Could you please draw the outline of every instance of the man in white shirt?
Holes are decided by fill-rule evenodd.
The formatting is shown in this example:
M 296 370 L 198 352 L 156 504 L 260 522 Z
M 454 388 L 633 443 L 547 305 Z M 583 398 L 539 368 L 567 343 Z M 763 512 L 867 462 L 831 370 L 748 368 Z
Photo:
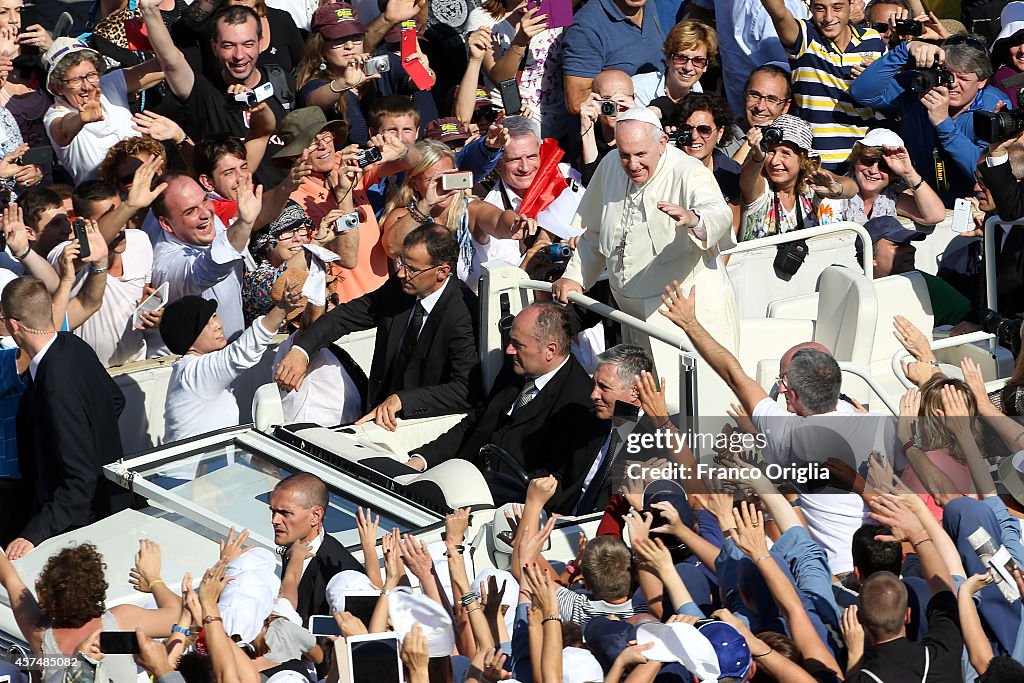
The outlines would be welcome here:
M 253 188 L 248 174 L 241 180 L 238 191 L 238 217 L 228 229 L 216 217 L 208 193 L 190 176 L 174 173 L 163 177 L 167 187 L 153 205 L 153 212 L 164 232 L 154 247 L 152 285 L 157 288 L 166 281 L 169 285 L 168 299 L 172 301 L 188 295 L 197 295 L 217 302 L 226 340 L 231 341 L 238 337 L 244 328 L 241 293 L 243 262 L 253 227 L 262 207 L 262 187 Z
M 676 286 L 663 314 L 686 332 L 696 350 L 725 381 L 736 395 L 758 430 L 768 441 L 761 454 L 770 465 L 796 468 L 773 478 L 794 483 L 801 492 L 801 504 L 811 538 L 825 549 L 833 575 L 845 574 L 853 569 L 850 539 L 864 521 L 864 506 L 859 496 L 830 486 L 824 474 L 824 462 L 836 458 L 855 470 L 872 450 L 891 456 L 896 454 L 893 424 L 890 419 L 857 412 L 840 399 L 841 372 L 837 362 L 819 345 L 801 345 L 790 350 L 783 359 L 779 385 L 784 394 L 788 410 L 783 408 L 752 378 L 745 373 L 736 358 L 712 337 L 697 319 L 694 289 L 685 295 L 681 287 Z M 798 481 L 801 472 L 811 477 L 808 481 Z

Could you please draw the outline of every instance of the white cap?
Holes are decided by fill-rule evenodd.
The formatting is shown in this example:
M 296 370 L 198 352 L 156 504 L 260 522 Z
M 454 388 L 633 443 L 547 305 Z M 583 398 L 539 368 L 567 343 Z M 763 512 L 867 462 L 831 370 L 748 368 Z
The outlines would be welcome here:
M 638 646 L 653 642 L 655 646 L 642 652 L 649 660 L 665 662 L 679 662 L 701 681 L 717 681 L 721 672 L 717 653 L 712 643 L 692 625 L 680 622 L 670 624 L 644 623 L 637 628 L 636 639 Z
M 634 107 L 619 115 L 616 120 L 616 127 L 623 122 L 628 121 L 641 121 L 650 124 L 659 130 L 663 130 L 662 124 L 659 118 L 652 110 L 647 107 Z
M 869 147 L 903 147 L 905 144 L 902 138 L 896 133 L 888 129 L 882 128 L 878 128 L 870 131 L 859 141 L 861 145 Z
M 1011 37 L 1019 31 L 1024 30 L 1024 1 L 1008 2 L 1002 9 L 1000 17 L 1001 31 L 993 42 L 991 51 L 995 53 L 999 43 Z
M 419 624 L 428 642 L 429 656 L 436 657 L 450 655 L 455 645 L 454 633 L 451 619 L 448 613 L 440 604 L 429 598 L 404 587 L 393 589 L 388 602 L 389 616 L 395 631 L 402 641 L 415 624 Z
M 103 67 L 103 63 L 99 53 L 77 38 L 59 37 L 52 42 L 51 46 L 42 56 L 42 60 L 47 72 L 46 87 L 52 94 L 56 95 L 50 88 L 50 77 L 56 67 L 65 57 L 78 52 L 85 51 L 89 52 L 99 68 Z
M 562 655 L 563 683 L 601 683 L 604 679 L 604 672 L 599 662 L 589 650 L 573 647 L 563 648 Z
M 289 601 L 283 597 L 279 597 L 275 601 L 272 614 L 282 617 L 291 622 L 299 626 L 304 626 L 301 617 Z
M 345 594 L 350 591 L 372 589 L 372 584 L 369 579 L 364 573 L 353 570 L 343 570 L 332 577 L 325 589 L 326 597 L 332 613 L 345 611 Z

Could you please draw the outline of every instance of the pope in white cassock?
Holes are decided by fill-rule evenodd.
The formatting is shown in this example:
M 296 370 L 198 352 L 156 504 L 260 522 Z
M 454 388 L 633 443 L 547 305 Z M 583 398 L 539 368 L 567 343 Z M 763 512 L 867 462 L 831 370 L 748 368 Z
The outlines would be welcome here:
M 668 138 L 656 116 L 647 108 L 632 108 L 618 117 L 615 130 L 616 148 L 601 161 L 573 219 L 573 226 L 584 231 L 562 278 L 553 285 L 554 297 L 564 303 L 569 293 L 589 290 L 606 268 L 618 309 L 677 335 L 680 330 L 658 311 L 666 285 L 677 279 L 686 293 L 692 285 L 704 294 L 698 298 L 697 317 L 705 328 L 725 347 L 735 354 L 738 346 L 738 322 L 734 293 L 719 251 L 734 246 L 733 216 L 712 173 L 700 161 L 667 144 Z M 658 373 L 666 378 L 671 409 L 678 392 L 678 355 L 672 347 L 623 328 L 627 340 L 650 350 Z

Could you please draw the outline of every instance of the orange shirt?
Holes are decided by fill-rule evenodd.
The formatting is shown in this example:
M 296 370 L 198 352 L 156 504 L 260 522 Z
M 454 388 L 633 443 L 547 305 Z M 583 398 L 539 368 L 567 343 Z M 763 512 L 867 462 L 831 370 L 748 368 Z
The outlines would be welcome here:
M 355 269 L 341 269 L 341 280 L 338 286 L 339 299 L 342 303 L 355 299 L 380 287 L 389 278 L 388 261 L 381 239 L 383 234 L 364 190 L 380 180 L 370 167 L 353 192 L 354 207 L 363 209 L 359 229 L 358 261 Z M 307 176 L 302 185 L 293 192 L 290 198 L 299 204 L 317 227 L 328 213 L 337 208 L 338 204 L 332 192 L 311 176 Z

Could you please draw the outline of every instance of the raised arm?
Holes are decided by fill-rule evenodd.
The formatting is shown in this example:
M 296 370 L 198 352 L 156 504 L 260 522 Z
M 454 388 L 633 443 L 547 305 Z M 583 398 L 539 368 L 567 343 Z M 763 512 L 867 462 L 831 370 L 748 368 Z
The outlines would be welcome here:
M 760 143 L 763 136 L 761 129 L 755 126 L 747 132 L 746 139 L 749 146 L 749 151 L 741 169 L 739 182 L 742 205 L 749 205 L 764 193 L 766 180 L 762 174 L 765 158 L 765 153 L 760 147 Z
M 922 574 L 926 577 L 933 594 L 944 590 L 955 591 L 951 574 L 936 545 L 935 540 L 921 524 L 918 517 L 896 496 L 891 494 L 883 494 L 873 498 L 869 504 L 871 509 L 870 516 L 880 524 L 889 526 L 892 531 L 891 535 L 877 536 L 876 540 L 895 542 L 909 541 L 917 553 L 921 563 Z
M 191 94 L 195 81 L 195 74 L 182 53 L 173 40 L 163 20 L 160 9 L 161 0 L 140 0 L 138 4 L 154 52 L 161 67 L 168 86 L 174 95 L 180 100 L 187 100 Z
M 993 582 L 993 576 L 987 572 L 967 578 L 961 585 L 957 593 L 957 597 L 960 627 L 963 637 L 965 647 L 971 664 L 980 675 L 985 673 L 993 656 L 993 650 L 981 622 L 974 599 L 975 593 Z
M 689 296 L 685 296 L 677 280 L 670 286 L 666 286 L 666 295 L 661 296 L 666 308 L 658 311 L 683 330 L 689 338 L 695 349 L 738 397 L 744 409 L 750 414 L 758 403 L 768 396 L 767 392 L 753 379 L 744 372 L 738 360 L 726 349 L 714 339 L 696 318 L 696 287 L 691 288 Z
M 426 21 L 426 14 L 427 5 L 425 0 L 388 0 L 383 12 L 374 19 L 369 25 L 363 40 L 363 50 L 367 53 L 373 53 L 386 35 L 395 25 L 407 20 L 417 19 L 422 23 Z
M 0 552 L 0 583 L 7 592 L 10 606 L 16 622 L 31 650 L 35 653 L 40 653 L 43 633 L 49 624 L 49 620 L 39 606 L 33 594 L 25 584 L 6 554 Z
M 786 6 L 784 0 L 760 0 L 772 21 L 783 47 L 789 49 L 795 46 L 799 38 L 799 23 Z
M 2 212 L 2 231 L 6 241 L 7 247 L 13 258 L 21 262 L 27 273 L 42 280 L 51 294 L 56 292 L 60 283 L 58 274 L 46 259 L 32 249 L 27 227 L 24 222 L 23 211 L 16 203 L 12 203 Z M 56 329 L 61 329 L 59 324 Z
M 466 125 L 471 121 L 475 108 L 477 83 L 478 84 L 483 60 L 491 45 L 491 29 L 487 27 L 482 27 L 466 35 L 466 40 L 469 57 L 467 66 L 460 83 L 454 106 L 454 115 Z

